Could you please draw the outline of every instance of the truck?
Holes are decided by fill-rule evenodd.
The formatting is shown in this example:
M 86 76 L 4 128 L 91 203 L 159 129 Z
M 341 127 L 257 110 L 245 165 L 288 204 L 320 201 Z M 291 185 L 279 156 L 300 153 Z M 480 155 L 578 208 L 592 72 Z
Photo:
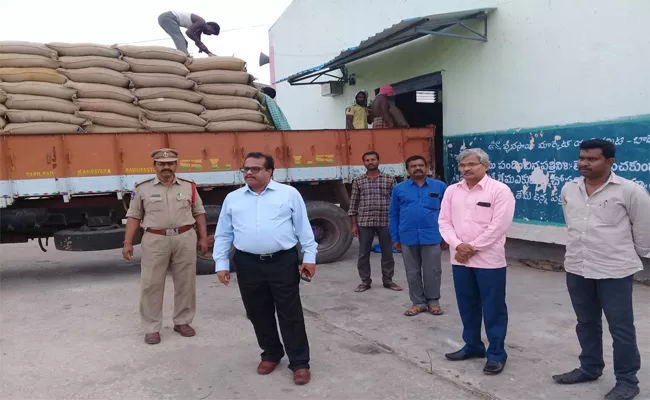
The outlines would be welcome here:
M 125 216 L 135 184 L 155 175 L 149 152 L 159 148 L 174 148 L 179 152 L 178 175 L 193 180 L 205 205 L 209 234 L 212 240 L 223 200 L 227 194 L 245 184 L 240 170 L 247 152 L 259 151 L 272 155 L 275 161 L 274 180 L 296 187 L 304 198 L 318 248 L 317 264 L 334 263 L 347 252 L 353 240 L 348 212 L 351 180 L 365 172 L 362 162 L 362 154 L 373 149 L 380 154 L 381 171 L 402 178 L 406 176 L 404 161 L 409 155 L 420 154 L 431 161 L 435 128 L 409 128 L 405 129 L 255 131 L 246 132 L 154 133 L 149 132 L 53 134 L 16 134 L 0 135 L 0 243 L 19 243 L 35 240 L 44 252 L 51 237 L 58 251 L 97 251 L 121 248 L 124 240 Z M 216 272 L 210 252 L 204 255 L 197 251 L 197 274 L 210 274 Z M 134 242 L 139 244 L 142 233 L 141 229 Z

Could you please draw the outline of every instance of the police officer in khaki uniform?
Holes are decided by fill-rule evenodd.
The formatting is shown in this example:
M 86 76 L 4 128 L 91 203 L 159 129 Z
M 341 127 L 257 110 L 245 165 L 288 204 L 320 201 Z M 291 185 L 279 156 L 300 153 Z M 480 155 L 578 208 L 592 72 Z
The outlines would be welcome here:
M 145 231 L 142 240 L 140 315 L 145 331 L 145 343 L 156 344 L 161 341 L 159 332 L 162 326 L 162 310 L 165 281 L 167 270 L 171 269 L 175 291 L 173 321 L 175 331 L 186 337 L 195 336 L 195 331 L 190 325 L 195 314 L 196 302 L 195 288 L 197 235 L 193 227 L 195 223 L 198 229 L 198 248 L 204 255 L 209 249 L 205 212 L 202 201 L 197 192 L 195 182 L 175 176 L 178 152 L 173 149 L 160 149 L 152 152 L 153 163 L 157 176 L 136 184 L 127 213 L 127 222 L 123 253 L 125 259 L 130 260 L 133 256 L 133 238 L 140 225 Z

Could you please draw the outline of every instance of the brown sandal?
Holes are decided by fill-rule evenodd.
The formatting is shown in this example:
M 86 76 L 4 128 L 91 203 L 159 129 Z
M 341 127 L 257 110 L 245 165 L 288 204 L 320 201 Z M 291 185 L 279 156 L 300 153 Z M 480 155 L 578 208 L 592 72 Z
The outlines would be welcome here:
M 422 312 L 426 311 L 426 308 L 420 306 L 414 305 L 412 305 L 404 314 L 404 315 L 409 316 L 414 316 Z
M 429 305 L 428 308 L 429 312 L 434 315 L 443 315 L 444 313 L 444 312 L 439 305 Z
M 370 284 L 362 283 L 356 287 L 355 292 L 363 292 L 370 289 L 371 287 L 371 285 Z

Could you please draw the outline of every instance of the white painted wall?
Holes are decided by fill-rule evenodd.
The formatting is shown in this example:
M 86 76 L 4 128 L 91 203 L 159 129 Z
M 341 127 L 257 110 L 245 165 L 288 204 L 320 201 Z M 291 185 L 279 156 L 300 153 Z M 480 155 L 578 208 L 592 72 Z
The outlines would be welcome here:
M 353 102 L 354 92 L 365 90 L 372 94 L 377 86 L 443 70 L 443 116 L 446 136 L 489 131 L 596 121 L 650 113 L 650 25 L 647 20 L 650 10 L 650 1 L 644 0 L 444 0 L 373 0 L 353 2 L 341 0 L 295 0 L 270 30 L 270 41 L 275 51 L 275 74 L 276 80 L 322 63 L 336 56 L 341 51 L 405 18 L 483 7 L 498 7 L 488 19 L 488 43 L 452 38 L 428 37 L 348 65 L 349 72 L 356 74 L 357 84 L 352 87 L 346 86 L 344 94 L 335 98 L 321 97 L 319 86 L 291 86 L 285 82 L 277 85 L 278 101 L 294 129 L 323 128 L 344 128 L 344 108 Z M 512 237 L 563 244 L 567 238 L 563 228 L 515 224 L 511 232 Z

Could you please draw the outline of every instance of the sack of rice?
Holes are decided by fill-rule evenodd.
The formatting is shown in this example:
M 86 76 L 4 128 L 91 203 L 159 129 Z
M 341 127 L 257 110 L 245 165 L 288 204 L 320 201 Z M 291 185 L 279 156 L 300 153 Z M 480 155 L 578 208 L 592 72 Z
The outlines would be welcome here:
M 260 104 L 257 100 L 248 98 L 233 96 L 211 95 L 205 94 L 201 103 L 207 109 L 212 110 L 234 108 L 240 108 L 254 110 L 260 110 Z
M 0 104 L 4 103 L 5 102 L 7 97 L 7 93 L 2 90 L 0 90 Z M 1 82 L 0 82 L 1 85 L 3 83 Z
M 38 55 L 33 55 L 10 53 L 0 53 L 0 68 L 58 68 L 59 64 L 56 60 L 46 57 Z
M 130 83 L 129 79 L 119 72 L 107 68 L 95 67 L 88 67 L 90 68 L 71 69 L 71 70 L 60 68 L 56 70 L 72 81 L 82 83 L 92 83 L 105 84 L 119 87 L 128 88 Z
M 91 43 L 75 43 L 53 42 L 45 44 L 48 48 L 54 50 L 60 57 L 65 56 L 81 57 L 82 56 L 96 56 L 114 58 L 119 58 L 120 54 L 118 50 L 110 46 Z
M 131 86 L 135 88 L 169 87 L 181 89 L 193 89 L 196 85 L 196 83 L 178 75 L 157 73 L 142 73 L 126 72 L 122 75 L 128 77 L 132 84 Z
M 142 128 L 124 128 L 107 126 L 92 124 L 93 125 L 88 125 L 84 127 L 85 133 L 121 133 L 142 132 L 150 132 L 146 128 L 140 127 Z
M 147 120 L 152 121 L 173 123 L 177 123 L 189 125 L 193 125 L 203 127 L 208 123 L 205 120 L 195 114 L 183 112 L 161 112 L 145 110 L 144 109 L 143 114 Z
M 208 110 L 202 113 L 200 117 L 208 122 L 239 121 L 248 121 L 260 123 L 267 123 L 266 118 L 262 112 L 248 109 L 230 108 L 232 109 Z
M 182 112 L 187 112 L 199 115 L 206 110 L 202 105 L 181 100 L 171 99 L 159 98 L 157 99 L 142 100 L 138 102 L 141 108 L 152 111 Z
M 205 94 L 222 95 L 235 96 L 253 98 L 256 96 L 259 91 L 258 89 L 250 85 L 240 84 L 203 84 L 198 86 L 198 91 Z
M 29 55 L 37 55 L 45 57 L 52 59 L 57 59 L 57 52 L 40 43 L 29 42 L 23 41 L 0 41 L 0 53 L 26 54 Z
M 76 90 L 57 84 L 45 82 L 26 81 L 24 82 L 0 82 L 0 90 L 1 90 L 9 94 L 15 94 L 32 95 L 50 97 L 69 100 L 76 97 Z
M 83 125 L 88 123 L 88 119 L 81 118 L 74 115 L 49 111 L 29 110 L 14 110 L 8 109 L 6 112 L 6 118 L 12 123 L 28 123 L 45 122 L 60 123 L 78 125 Z
M 7 110 L 7 107 L 0 103 L 0 118 L 4 118 L 5 114 Z
M 206 128 L 199 126 L 182 124 L 178 123 L 173 123 L 161 122 L 149 120 L 145 120 L 144 124 L 145 124 L 148 130 L 154 132 L 164 132 L 191 133 L 204 132 Z
M 187 63 L 187 56 L 182 51 L 162 46 L 146 46 L 124 45 L 118 45 L 117 48 L 123 55 L 132 58 L 147 59 L 166 60 L 181 63 Z
M 181 63 L 165 60 L 141 59 L 125 57 L 122 59 L 130 65 L 130 71 L 138 73 L 164 73 L 185 76 L 189 74 L 189 70 Z
M 195 91 L 168 87 L 154 87 L 150 88 L 142 88 L 134 90 L 134 94 L 138 100 L 164 98 L 188 101 L 194 103 L 198 103 L 202 100 L 203 96 L 199 93 Z
M 77 90 L 77 98 L 92 98 L 111 99 L 130 103 L 134 103 L 136 99 L 133 93 L 127 89 L 103 84 L 83 83 L 68 81 L 64 86 Z
M 246 62 L 243 60 L 235 57 L 223 56 L 211 56 L 213 57 L 195 58 L 192 59 L 188 66 L 189 71 L 194 72 L 212 70 L 246 71 Z
M 2 117 L 0 115 L 0 132 L 2 132 L 4 127 L 7 125 L 7 121 Z
M 70 100 L 66 100 L 57 98 L 42 96 L 15 94 L 9 94 L 5 104 L 9 109 L 18 110 L 36 110 L 49 111 L 61 113 L 74 114 L 79 108 Z
M 74 104 L 78 106 L 80 111 L 87 111 L 107 113 L 112 113 L 137 118 L 140 116 L 143 110 L 134 104 L 116 100 L 95 98 L 81 98 L 74 100 Z
M 251 84 L 252 80 L 252 76 L 248 72 L 220 70 L 210 70 L 206 71 L 191 72 L 187 76 L 187 78 L 199 84 L 226 83 Z
M 59 62 L 62 68 L 67 69 L 75 69 L 97 67 L 106 68 L 120 72 L 124 72 L 129 70 L 129 64 L 122 60 L 115 58 L 96 56 L 65 56 L 59 58 Z
M 46 68 L 0 68 L 0 82 L 18 82 L 31 81 L 46 82 L 58 84 L 62 84 L 66 82 L 67 78 L 56 71 L 57 70 Z
M 7 134 L 53 134 L 76 133 L 83 133 L 84 131 L 80 126 L 72 124 L 47 122 L 38 122 L 34 123 L 13 123 L 7 124 L 2 131 Z
M 81 118 L 89 120 L 94 124 L 119 128 L 128 128 L 139 129 L 143 127 L 138 118 L 112 113 L 87 111 L 80 111 L 75 114 Z
M 206 127 L 206 131 L 211 132 L 236 131 L 259 131 L 272 130 L 272 128 L 268 125 L 256 122 L 246 121 L 224 121 L 222 122 L 212 122 L 208 123 Z

